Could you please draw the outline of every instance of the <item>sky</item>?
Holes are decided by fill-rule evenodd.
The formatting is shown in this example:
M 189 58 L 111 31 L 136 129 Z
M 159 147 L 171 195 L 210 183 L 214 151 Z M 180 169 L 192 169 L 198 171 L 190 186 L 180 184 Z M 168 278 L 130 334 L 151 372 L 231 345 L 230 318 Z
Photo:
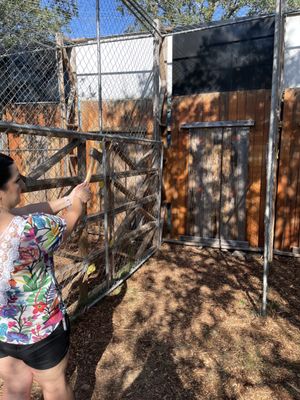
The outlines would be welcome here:
M 119 3 L 119 0 L 101 0 L 100 13 L 100 17 L 101 35 L 105 36 L 124 33 L 127 27 L 133 22 L 133 18 L 129 17 L 122 17 L 121 13 L 116 10 Z M 96 0 L 78 0 L 78 18 L 74 18 L 70 25 L 72 33 L 72 37 L 96 37 Z
M 100 0 L 100 17 L 101 35 L 103 36 L 121 34 L 125 32 L 128 27 L 134 22 L 134 17 L 129 16 L 128 12 L 124 18 L 117 10 L 117 6 L 122 2 L 119 0 Z M 89 37 L 89 38 L 96 37 L 96 0 L 77 0 L 78 6 L 78 17 L 73 19 L 70 25 L 71 34 L 69 34 L 72 38 L 76 38 Z M 241 9 L 238 16 L 244 16 L 248 8 L 244 6 L 244 9 Z M 216 12 L 215 19 L 218 19 L 219 12 Z

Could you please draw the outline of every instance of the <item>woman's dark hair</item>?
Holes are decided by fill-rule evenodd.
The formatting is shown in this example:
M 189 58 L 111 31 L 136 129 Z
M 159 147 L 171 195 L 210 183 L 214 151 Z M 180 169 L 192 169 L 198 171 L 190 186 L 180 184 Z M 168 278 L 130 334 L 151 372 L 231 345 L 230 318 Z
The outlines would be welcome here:
M 11 157 L 4 154 L 0 153 L 0 189 L 3 189 L 7 182 L 11 179 L 12 175 L 10 166 L 14 163 L 14 161 Z

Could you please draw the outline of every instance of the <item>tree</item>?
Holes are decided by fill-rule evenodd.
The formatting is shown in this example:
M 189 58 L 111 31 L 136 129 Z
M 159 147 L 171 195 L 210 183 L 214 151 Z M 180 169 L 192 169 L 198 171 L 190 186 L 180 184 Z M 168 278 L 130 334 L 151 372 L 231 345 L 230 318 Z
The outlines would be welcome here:
M 65 29 L 73 17 L 77 15 L 77 0 L 0 0 L 0 47 L 7 49 L 19 45 L 45 43 L 54 37 L 55 33 L 60 31 L 64 27 Z
M 275 0 L 208 0 L 163 0 L 159 1 L 155 0 L 138 0 L 137 4 L 153 19 L 159 17 L 164 26 L 188 25 L 209 22 L 213 20 L 229 19 L 233 17 L 254 15 L 267 13 L 271 13 L 275 11 Z M 288 8 L 293 9 L 300 8 L 300 0 L 287 0 Z M 126 12 L 124 5 L 120 3 L 118 10 L 124 15 Z M 133 25 L 138 26 L 137 22 Z

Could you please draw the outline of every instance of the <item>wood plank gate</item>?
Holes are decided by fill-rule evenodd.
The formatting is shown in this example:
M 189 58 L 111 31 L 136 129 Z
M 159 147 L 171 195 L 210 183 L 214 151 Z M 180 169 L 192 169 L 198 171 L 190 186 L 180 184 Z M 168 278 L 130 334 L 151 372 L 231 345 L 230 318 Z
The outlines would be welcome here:
M 182 128 L 188 128 L 190 135 L 190 145 L 188 179 L 188 197 L 187 202 L 188 209 L 187 228 L 188 236 L 204 244 L 227 246 L 233 245 L 238 246 L 248 246 L 246 239 L 246 199 L 248 188 L 248 168 L 249 134 L 253 121 L 239 121 L 218 122 L 185 124 Z

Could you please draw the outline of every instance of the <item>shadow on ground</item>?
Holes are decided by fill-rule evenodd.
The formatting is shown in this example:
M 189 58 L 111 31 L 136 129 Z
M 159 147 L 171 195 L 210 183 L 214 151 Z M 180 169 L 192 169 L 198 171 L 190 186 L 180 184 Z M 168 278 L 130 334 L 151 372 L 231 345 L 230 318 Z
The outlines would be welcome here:
M 300 345 L 299 317 L 300 301 L 297 295 L 300 285 L 300 267 L 294 259 L 277 258 L 271 270 L 270 315 L 267 319 L 261 319 L 258 315 L 261 299 L 262 261 L 259 256 L 248 256 L 244 259 L 238 259 L 229 252 L 223 253 L 216 250 L 164 245 L 161 251 L 138 271 L 121 289 L 92 309 L 74 325 L 72 335 L 72 347 L 69 373 L 78 399 L 109 400 L 126 399 L 135 400 L 224 399 L 288 400 L 300 398 Z
M 118 294 L 114 294 L 105 298 L 101 303 L 101 306 L 93 307 L 81 317 L 76 320 L 72 325 L 70 355 L 68 372 L 68 376 L 72 383 L 77 398 L 81 398 L 86 400 L 91 399 L 94 389 L 96 378 L 95 374 L 97 366 L 102 356 L 113 337 L 113 315 L 116 308 L 120 303 L 126 294 L 126 282 L 122 287 Z

